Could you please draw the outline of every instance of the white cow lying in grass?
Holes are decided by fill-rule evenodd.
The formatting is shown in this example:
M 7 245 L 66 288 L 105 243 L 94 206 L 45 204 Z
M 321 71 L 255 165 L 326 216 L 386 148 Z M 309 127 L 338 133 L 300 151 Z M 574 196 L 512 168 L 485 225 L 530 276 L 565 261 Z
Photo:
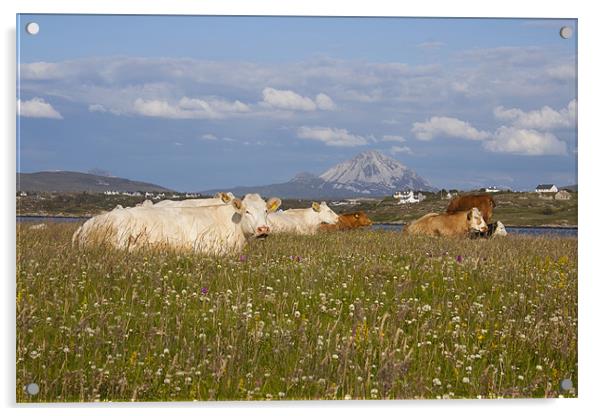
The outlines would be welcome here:
M 299 209 L 291 209 L 284 211 L 272 213 L 268 215 L 268 225 L 270 226 L 271 232 L 276 233 L 288 232 L 300 234 L 313 234 L 318 231 L 320 224 L 324 223 L 329 224 L 335 224 L 338 219 L 338 215 L 328 207 L 324 201 L 320 204 L 313 202 L 311 208 Z
M 271 198 L 267 203 L 257 194 L 247 194 L 242 201 L 235 198 L 228 204 L 200 207 L 138 207 L 116 210 L 93 217 L 84 223 L 73 235 L 73 243 L 82 246 L 107 243 L 119 249 L 132 250 L 148 246 L 159 246 L 189 250 L 210 254 L 221 255 L 241 250 L 249 239 L 266 237 L 270 230 L 267 223 L 268 213 L 275 211 L 282 204 L 279 198 Z
M 182 200 L 183 201 L 163 200 L 153 205 L 156 207 L 196 207 L 205 206 L 227 204 L 231 202 L 236 197 L 230 192 L 226 193 L 220 192 L 215 194 L 213 198 L 190 199 Z

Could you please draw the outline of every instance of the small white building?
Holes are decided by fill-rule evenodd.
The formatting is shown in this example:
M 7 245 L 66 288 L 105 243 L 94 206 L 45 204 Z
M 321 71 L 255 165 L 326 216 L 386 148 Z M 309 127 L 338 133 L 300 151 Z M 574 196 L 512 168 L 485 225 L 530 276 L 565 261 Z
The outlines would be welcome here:
M 494 193 L 501 192 L 499 191 L 501 190 L 494 186 L 490 187 L 487 187 L 485 190 L 485 192 L 490 193 Z
M 558 188 L 553 184 L 541 184 L 536 187 L 535 192 L 538 193 L 556 193 L 558 192 Z
M 569 200 L 572 198 L 571 193 L 565 190 L 560 190 L 559 192 L 554 195 L 554 199 L 557 200 Z
M 399 204 L 417 203 L 420 202 L 426 198 L 423 194 L 419 193 L 415 195 L 413 191 L 406 191 L 404 192 L 396 192 L 393 196 L 393 198 L 397 199 Z
M 104 194 L 107 195 L 119 195 L 120 193 L 121 192 L 117 191 L 107 190 L 109 191 L 104 191 Z

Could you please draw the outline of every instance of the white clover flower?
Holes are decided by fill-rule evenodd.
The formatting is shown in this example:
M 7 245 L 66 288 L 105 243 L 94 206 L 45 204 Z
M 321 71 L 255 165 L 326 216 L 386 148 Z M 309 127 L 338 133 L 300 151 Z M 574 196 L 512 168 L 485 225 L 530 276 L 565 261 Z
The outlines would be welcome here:
M 371 397 L 373 398 L 377 398 L 378 396 L 378 389 L 374 388 L 372 388 L 370 394 L 371 392 Z
M 171 380 L 169 378 L 165 378 L 164 380 L 164 384 L 170 384 L 171 382 Z
M 542 371 L 543 369 L 544 368 L 540 365 L 537 365 L 536 368 L 537 371 Z
M 338 360 L 339 356 L 336 354 L 332 354 L 332 358 L 335 360 Z
M 351 395 L 347 394 L 344 396 L 344 400 L 350 400 L 352 399 Z
M 428 312 L 432 310 L 432 307 L 430 305 L 426 304 L 422 306 L 422 311 L 424 312 Z
M 462 380 L 462 382 L 466 384 L 470 383 L 470 379 L 468 377 L 464 377 Z
M 301 314 L 299 311 L 295 311 L 294 314 L 295 318 L 300 318 Z
M 441 386 L 442 384 L 442 383 L 439 378 L 435 378 L 432 380 L 433 384 L 433 385 L 437 386 Z

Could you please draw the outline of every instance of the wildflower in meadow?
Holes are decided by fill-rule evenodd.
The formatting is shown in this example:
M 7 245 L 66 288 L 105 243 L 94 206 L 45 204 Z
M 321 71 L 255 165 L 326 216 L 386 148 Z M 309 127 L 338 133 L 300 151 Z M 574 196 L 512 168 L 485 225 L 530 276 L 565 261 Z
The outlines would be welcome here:
M 464 258 L 460 255 L 458 255 L 457 257 L 456 255 L 456 260 L 458 263 L 462 263 L 463 259 Z
M 208 289 L 207 287 L 203 287 L 202 289 L 201 287 L 201 292 L 203 295 L 207 295 L 208 293 Z
M 247 256 L 243 254 L 244 255 L 240 255 L 239 257 L 239 261 L 242 262 L 246 262 L 247 260 Z

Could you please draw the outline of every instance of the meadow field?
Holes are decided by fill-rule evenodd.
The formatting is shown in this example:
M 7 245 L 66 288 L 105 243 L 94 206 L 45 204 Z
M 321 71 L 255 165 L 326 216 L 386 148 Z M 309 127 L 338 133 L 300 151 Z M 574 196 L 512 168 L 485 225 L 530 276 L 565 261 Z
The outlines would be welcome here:
M 361 230 L 305 236 L 275 235 L 249 245 L 242 254 L 219 258 L 154 249 L 129 254 L 104 247 L 82 250 L 71 246 L 71 237 L 78 224 L 50 223 L 42 230 L 25 223 L 17 224 L 16 331 L 16 397 L 18 402 L 114 401 L 472 398 L 576 397 L 578 385 L 577 348 L 577 238 L 513 236 L 489 240 L 458 240 L 439 238 L 403 238 L 399 232 Z M 40 387 L 39 395 L 27 395 L 22 387 L 35 381 Z M 561 380 L 572 379 L 573 389 L 560 390 Z

